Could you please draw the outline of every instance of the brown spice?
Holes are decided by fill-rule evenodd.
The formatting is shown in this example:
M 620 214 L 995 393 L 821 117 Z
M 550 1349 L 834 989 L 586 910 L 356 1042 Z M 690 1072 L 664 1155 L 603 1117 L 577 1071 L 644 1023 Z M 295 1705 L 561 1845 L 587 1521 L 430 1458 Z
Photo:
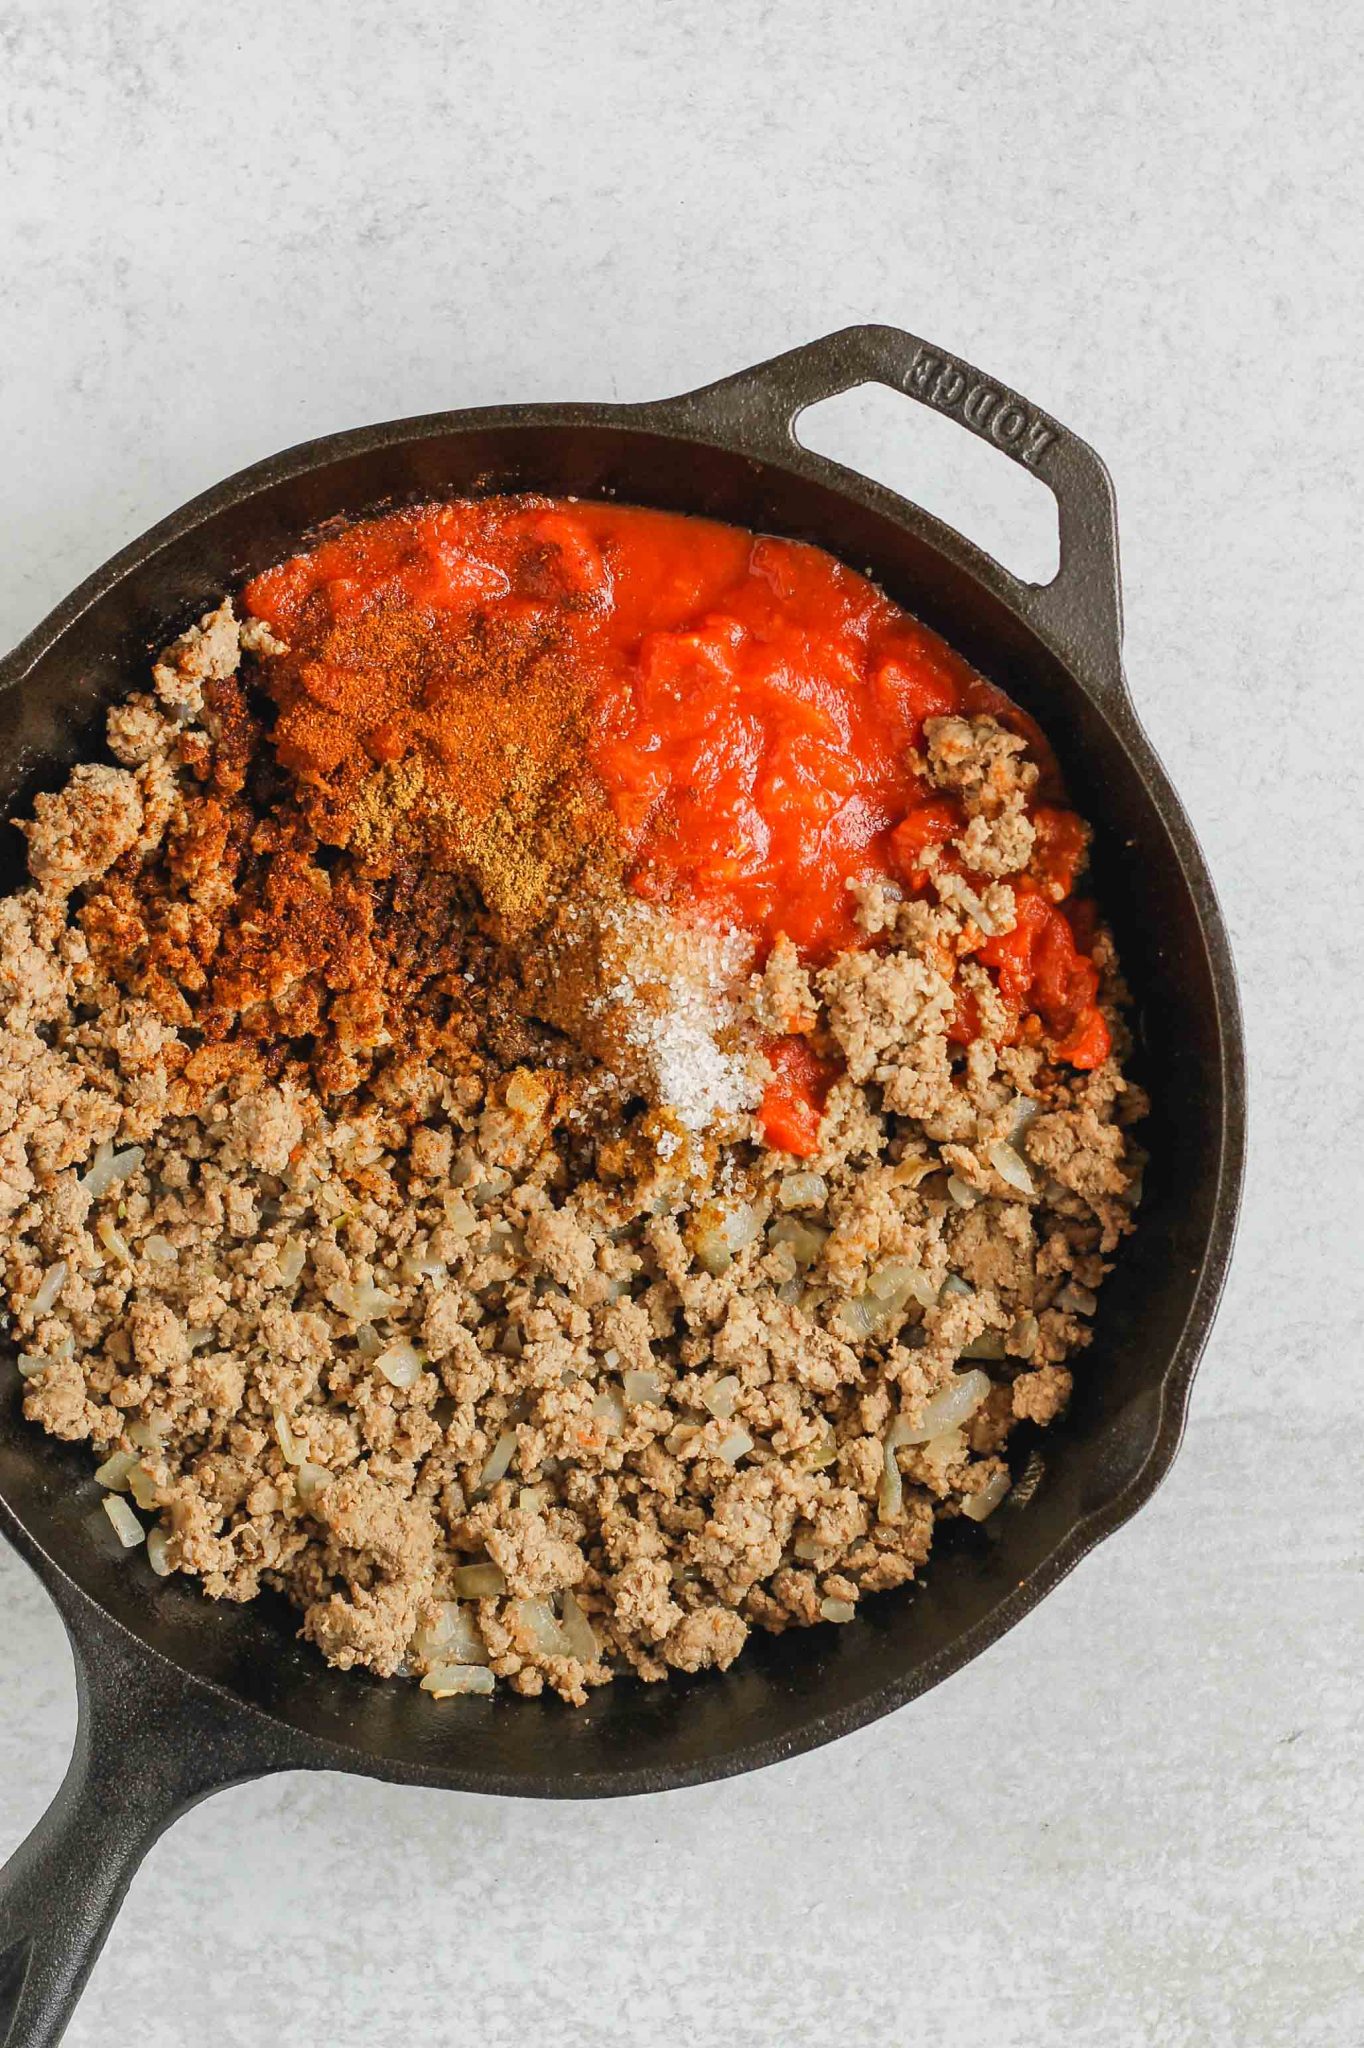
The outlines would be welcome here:
M 173 831 L 155 862 L 120 861 L 79 912 L 89 945 L 106 971 L 152 1001 L 167 1023 L 203 1034 L 181 1084 L 187 1099 L 231 1070 L 232 1053 L 274 1075 L 304 1068 L 325 1097 L 352 1093 L 391 1046 L 477 1066 L 486 1058 L 573 1067 L 578 1055 L 526 1013 L 541 1007 L 522 967 L 527 940 L 571 890 L 620 891 L 620 869 L 609 805 L 585 766 L 591 678 L 546 623 L 522 618 L 459 629 L 392 599 L 360 618 L 335 622 L 314 606 L 287 649 L 276 642 L 235 675 L 204 677 L 202 694 L 218 742 L 209 754 L 186 748 L 182 766 L 208 786 L 187 794 Z
M 322 623 L 264 668 L 264 685 L 280 709 L 273 740 L 280 765 L 300 775 L 306 812 L 321 841 L 350 848 L 365 862 L 380 865 L 405 851 L 469 876 L 509 939 L 532 929 L 588 861 L 613 866 L 615 830 L 605 795 L 586 764 L 592 680 L 567 639 L 542 619 L 517 618 L 450 623 L 392 599 L 360 618 Z

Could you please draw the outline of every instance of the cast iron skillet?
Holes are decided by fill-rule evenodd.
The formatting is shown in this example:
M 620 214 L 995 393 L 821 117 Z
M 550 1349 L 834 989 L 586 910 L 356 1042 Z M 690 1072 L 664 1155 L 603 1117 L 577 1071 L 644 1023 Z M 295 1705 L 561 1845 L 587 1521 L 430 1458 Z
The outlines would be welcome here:
M 0 1876 L 0 2033 L 11 2048 L 57 2041 L 140 1858 L 169 1822 L 213 1790 L 275 1770 L 335 1769 L 474 1792 L 583 1798 L 674 1788 L 756 1768 L 854 1730 L 924 1692 L 995 1641 L 1150 1496 L 1178 1449 L 1191 1378 L 1224 1284 L 1241 1184 L 1244 1108 L 1242 1036 L 1229 946 L 1206 867 L 1180 803 L 1139 727 L 1122 678 L 1114 505 L 1108 475 L 1091 448 L 1006 387 L 899 330 L 851 327 L 692 394 L 641 406 L 522 406 L 437 415 L 328 436 L 251 468 L 176 512 L 91 577 L 0 666 L 0 806 L 17 811 L 99 745 L 102 709 L 145 675 L 146 655 L 243 577 L 288 554 L 319 521 L 424 497 L 500 489 L 613 496 L 817 541 L 873 576 L 1039 718 L 1055 744 L 1079 807 L 1096 823 L 1095 869 L 1140 1011 L 1142 1070 L 1155 1102 L 1141 1227 L 1103 1293 L 1095 1342 L 1067 1422 L 1046 1438 L 1046 1478 L 1028 1506 L 949 1532 L 920 1589 L 872 1601 L 854 1624 L 756 1639 L 731 1673 L 653 1687 L 619 1682 L 575 1714 L 551 1700 L 464 1699 L 436 1706 L 410 1686 L 332 1671 L 298 1641 L 284 1608 L 211 1604 L 185 1579 L 155 1580 L 142 1554 L 121 1551 L 103 1515 L 87 1449 L 63 1446 L 23 1423 L 13 1362 L 0 1361 L 0 1525 L 55 1598 L 71 1637 L 81 1706 L 74 1760 L 54 1804 Z M 875 380 L 948 414 L 1047 482 L 1059 503 L 1061 570 L 1048 587 L 1025 586 L 953 531 L 882 487 L 799 447 L 792 428 L 803 407 Z M 0 886 L 19 879 L 17 848 Z

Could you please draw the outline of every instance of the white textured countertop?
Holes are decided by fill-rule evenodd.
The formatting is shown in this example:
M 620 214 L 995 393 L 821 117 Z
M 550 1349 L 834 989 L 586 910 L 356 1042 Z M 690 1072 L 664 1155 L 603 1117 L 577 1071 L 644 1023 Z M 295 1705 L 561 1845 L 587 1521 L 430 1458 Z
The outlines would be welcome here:
M 244 462 L 335 426 L 495 399 L 653 397 L 721 374 L 855 318 L 893 320 L 964 352 L 1093 440 L 1115 473 L 1122 518 L 1131 688 L 1208 849 L 1237 947 L 1252 1050 L 1253 1159 L 1238 1258 L 1175 1471 L 1152 1505 L 1000 1645 L 918 1705 L 825 1752 L 716 1788 L 592 1808 L 495 1803 L 330 1777 L 278 1779 L 217 1797 L 177 1826 L 148 1857 L 70 2030 L 71 2043 L 215 2044 L 725 2042 L 728 2048 L 849 2048 L 877 2038 L 945 2048 L 1353 2048 L 1364 2036 L 1361 1755 L 1361 1048 L 1364 749 L 1360 197 L 1361 31 L 1349 6 L 1240 4 L 815 4 L 396 4 L 13 0 L 0 9 L 3 211 L 0 274 L 0 643 L 9 644 L 126 538 Z M 18 1842 L 62 1776 L 75 1719 L 69 1656 L 46 1597 L 7 1550 L 0 1557 L 0 1856 Z M 855 445 L 926 494 L 969 472 L 946 509 L 987 539 L 1018 475 L 905 405 Z

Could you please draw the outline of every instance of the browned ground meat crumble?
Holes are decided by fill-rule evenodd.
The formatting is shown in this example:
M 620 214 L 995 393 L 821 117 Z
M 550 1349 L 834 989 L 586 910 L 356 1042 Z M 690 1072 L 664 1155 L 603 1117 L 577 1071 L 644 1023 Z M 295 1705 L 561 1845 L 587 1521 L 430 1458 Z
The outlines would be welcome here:
M 1047 1423 L 1064 1407 L 1099 1285 L 1132 1215 L 1142 1157 L 1127 1133 L 1145 1103 L 1121 1072 L 1123 993 L 1107 935 L 1095 946 L 1116 1056 L 1090 1074 L 1051 1065 L 1040 1048 L 996 1045 L 989 977 L 963 961 L 986 1031 L 965 1053 L 948 1042 L 951 963 L 976 912 L 1009 929 L 1014 873 L 1032 849 L 1018 744 L 990 719 L 937 721 L 928 772 L 964 798 L 973 866 L 996 878 L 970 905 L 908 903 L 881 885 L 861 893 L 860 922 L 879 944 L 809 973 L 785 943 L 741 992 L 753 1033 L 816 1029 L 847 1066 L 830 1095 L 817 1155 L 801 1163 L 761 1147 L 746 1109 L 702 1133 L 633 1098 L 591 1059 L 565 1079 L 532 1059 L 488 1067 L 353 1031 L 321 1087 L 301 1064 L 205 1042 L 147 980 L 120 973 L 109 936 L 160 861 L 180 859 L 186 896 L 167 916 L 213 915 L 216 870 L 202 792 L 236 740 L 222 709 L 243 656 L 274 649 L 226 603 L 159 658 L 153 688 L 109 713 L 111 764 L 79 766 L 27 825 L 31 887 L 0 902 L 0 1184 L 5 1290 L 32 1422 L 98 1448 L 128 1541 L 146 1529 L 152 1568 L 197 1575 L 211 1596 L 241 1601 L 280 1587 L 303 1614 L 303 1632 L 333 1664 L 423 1675 L 430 1691 L 552 1688 L 572 1703 L 620 1671 L 651 1680 L 731 1663 L 750 1630 L 851 1618 L 860 1597 L 913 1579 L 942 1517 L 984 1517 L 1008 1489 L 1005 1444 L 1017 1422 Z

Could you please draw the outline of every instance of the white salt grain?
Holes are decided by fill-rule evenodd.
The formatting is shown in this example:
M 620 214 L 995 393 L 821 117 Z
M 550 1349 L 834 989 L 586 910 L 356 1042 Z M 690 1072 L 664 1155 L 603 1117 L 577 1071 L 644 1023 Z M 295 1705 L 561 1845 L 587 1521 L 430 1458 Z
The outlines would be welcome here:
M 622 972 L 607 993 L 606 1004 L 623 1012 L 625 1041 L 637 1054 L 657 1105 L 669 1109 L 686 1130 L 702 1131 L 721 1116 L 753 1107 L 757 1097 L 743 1050 L 725 1049 L 739 1037 L 739 986 L 751 958 L 751 941 L 740 932 L 708 927 L 683 927 L 652 906 L 640 904 L 612 916 L 621 947 L 617 957 Z

